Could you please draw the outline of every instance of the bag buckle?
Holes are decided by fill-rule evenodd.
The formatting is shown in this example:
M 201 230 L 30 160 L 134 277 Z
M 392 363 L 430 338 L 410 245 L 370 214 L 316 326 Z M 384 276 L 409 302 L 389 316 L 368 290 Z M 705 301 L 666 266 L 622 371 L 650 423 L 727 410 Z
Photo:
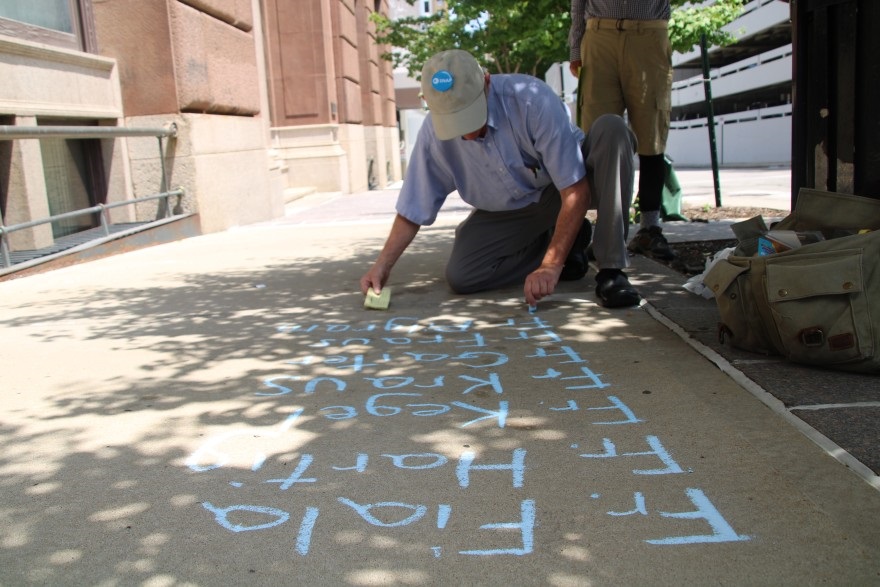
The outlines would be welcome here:
M 733 338 L 733 332 L 728 326 L 723 323 L 718 323 L 718 340 L 720 344 L 724 345 L 727 338 Z
M 809 327 L 801 330 L 798 336 L 802 344 L 807 347 L 822 347 L 825 341 L 825 335 L 822 329 L 818 325 L 813 327 Z

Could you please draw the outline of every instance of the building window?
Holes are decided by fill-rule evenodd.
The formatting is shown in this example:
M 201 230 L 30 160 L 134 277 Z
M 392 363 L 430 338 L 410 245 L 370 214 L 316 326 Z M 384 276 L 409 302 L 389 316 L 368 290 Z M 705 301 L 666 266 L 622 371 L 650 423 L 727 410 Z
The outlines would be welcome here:
M 430 15 L 431 13 L 430 0 L 425 0 L 423 3 L 423 11 L 425 15 Z
M 100 139 L 81 139 L 41 138 L 40 142 L 47 196 L 50 214 L 55 215 L 91 207 L 97 204 L 106 202 L 106 191 L 101 153 Z M 53 237 L 57 238 L 98 226 L 100 219 L 95 213 L 52 222 Z M 83 120 L 41 120 L 40 124 L 59 125 L 83 125 Z
M 91 0 L 29 0 L 25 2 L 21 0 L 0 0 L 0 34 L 35 42 L 90 52 L 96 52 L 95 36 L 91 8 Z

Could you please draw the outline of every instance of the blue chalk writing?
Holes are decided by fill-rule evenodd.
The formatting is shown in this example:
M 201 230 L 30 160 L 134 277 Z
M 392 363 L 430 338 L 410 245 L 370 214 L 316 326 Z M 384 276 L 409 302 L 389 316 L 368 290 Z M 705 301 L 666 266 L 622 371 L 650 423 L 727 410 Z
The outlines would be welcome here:
M 319 513 L 319 508 L 307 507 L 306 512 L 301 522 L 297 537 L 295 548 L 296 553 L 302 556 L 306 556 L 309 551 L 312 533 Z
M 575 400 L 568 400 L 565 407 L 550 407 L 549 409 L 552 411 L 576 411 L 579 409 L 577 404 Z
M 613 425 L 634 424 L 643 422 L 643 420 L 637 418 L 632 410 L 616 396 L 606 396 L 611 404 L 610 406 L 589 407 L 585 408 L 588 411 L 617 410 L 623 414 L 624 419 L 611 421 L 592 422 L 591 424 L 598 425 Z M 552 411 L 577 411 L 580 409 L 578 403 L 574 400 L 568 400 L 564 407 L 549 407 L 548 409 Z
M 437 525 L 437 529 L 444 529 L 448 522 L 449 518 L 451 514 L 451 506 L 447 504 L 441 504 L 438 506 Z
M 423 394 L 411 393 L 387 393 L 383 394 L 377 394 L 372 396 L 366 401 L 365 406 L 366 412 L 372 415 L 382 417 L 395 415 L 401 413 L 402 408 L 397 406 L 377 405 L 378 400 L 388 397 L 419 397 Z
M 280 525 L 289 520 L 290 514 L 282 510 L 270 507 L 249 505 L 236 505 L 225 508 L 216 507 L 209 502 L 203 502 L 202 506 L 209 511 L 213 513 L 218 524 L 226 529 L 236 533 L 246 531 L 251 531 L 265 529 Z M 233 524 L 229 519 L 229 514 L 233 512 L 249 512 L 273 517 L 276 519 L 260 524 L 245 525 L 243 524 Z
M 327 412 L 320 414 L 325 418 L 331 420 L 344 420 L 356 418 L 358 414 L 357 409 L 352 406 L 328 406 L 318 409 L 318 412 Z
M 436 468 L 442 466 L 449 461 L 446 456 L 436 453 L 422 453 L 420 454 L 404 454 L 400 455 L 384 454 L 382 456 L 389 458 L 394 466 L 401 469 L 411 469 L 416 470 Z M 429 461 L 421 464 L 407 464 L 408 459 L 423 459 Z
M 280 390 L 276 393 L 260 392 L 256 392 L 255 395 L 262 396 L 274 396 L 285 395 L 292 392 L 293 389 L 276 383 L 276 381 L 281 380 L 295 381 L 302 379 L 302 377 L 286 375 L 276 376 L 264 379 L 263 384 L 267 387 Z
M 371 343 L 371 338 L 348 338 L 346 339 L 342 339 L 338 346 L 361 345 L 366 346 Z M 310 347 L 319 348 L 332 346 L 338 339 L 321 339 L 319 342 L 309 345 Z
M 564 381 L 572 380 L 587 379 L 592 383 L 584 385 L 577 385 L 565 386 L 565 389 L 573 390 L 578 389 L 601 389 L 609 386 L 609 384 L 605 383 L 600 379 L 600 375 L 595 373 L 585 366 L 579 368 L 583 375 L 569 376 L 563 376 L 562 372 L 548 367 L 544 375 L 533 375 L 533 379 L 555 379 L 559 378 Z
M 186 464 L 192 471 L 202 472 L 222 467 L 230 461 L 230 455 L 225 451 L 220 449 L 220 445 L 232 439 L 243 437 L 252 437 L 258 435 L 268 438 L 276 438 L 288 431 L 303 412 L 301 408 L 296 410 L 274 429 L 264 430 L 263 428 L 251 427 L 241 430 L 237 430 L 214 437 L 204 444 L 187 458 Z M 261 465 L 265 458 L 263 454 L 257 454 L 253 466 Z
M 467 336 L 463 338 L 455 338 L 441 334 L 436 334 L 428 336 L 410 337 L 378 337 L 374 338 L 362 337 L 338 338 L 322 338 L 317 342 L 306 345 L 311 348 L 329 348 L 333 346 L 371 346 L 375 344 L 384 344 L 398 347 L 416 345 L 436 345 L 447 343 L 459 348 L 478 348 L 487 346 L 485 338 L 481 333 L 463 333 Z
M 476 406 L 470 400 L 505 394 L 504 366 L 518 360 L 530 367 L 529 378 L 515 384 L 541 386 L 537 409 L 534 399 L 527 398 L 529 409 L 582 413 L 560 416 L 587 425 L 615 426 L 644 423 L 622 399 L 626 395 L 572 393 L 611 387 L 602 374 L 594 372 L 585 347 L 567 344 L 543 316 L 518 312 L 515 317 L 492 322 L 448 318 L 424 319 L 400 316 L 368 322 L 281 323 L 274 328 L 286 336 L 285 348 L 298 347 L 280 360 L 283 371 L 262 375 L 254 397 L 290 396 L 304 402 L 333 396 L 334 400 L 305 405 L 312 411 L 307 437 L 321 438 L 341 426 L 321 428 L 322 420 L 342 421 L 360 418 L 384 418 L 377 429 L 407 417 L 436 419 L 440 426 L 505 428 L 509 410 L 508 401 Z M 390 529 L 418 525 L 419 531 L 447 531 L 456 506 L 455 533 L 444 532 L 444 541 L 462 538 L 461 528 L 469 523 L 475 533 L 463 543 L 424 542 L 436 558 L 449 553 L 465 556 L 523 556 L 534 552 L 534 529 L 538 519 L 535 500 L 499 501 L 497 507 L 519 509 L 519 520 L 482 523 L 513 518 L 516 514 L 478 513 L 460 508 L 457 502 L 436 503 L 389 499 L 382 501 L 358 492 L 357 499 L 314 491 L 318 482 L 331 488 L 364 483 L 390 475 L 409 477 L 418 475 L 459 485 L 446 488 L 463 499 L 500 489 L 499 495 L 524 492 L 527 448 L 516 448 L 496 429 L 488 446 L 503 450 L 501 459 L 477 450 L 466 450 L 455 457 L 449 452 L 419 452 L 426 444 L 412 446 L 412 453 L 390 445 L 373 453 L 355 452 L 322 459 L 323 452 L 299 453 L 297 462 L 287 457 L 291 441 L 303 447 L 298 434 L 276 441 L 279 447 L 266 444 L 290 431 L 305 410 L 300 407 L 279 424 L 243 428 L 210 438 L 185 461 L 190 470 L 204 472 L 236 464 L 235 470 L 215 478 L 238 496 L 255 487 L 277 486 L 280 493 L 307 484 L 296 500 L 319 495 L 345 514 L 341 520 Z M 588 510 L 620 520 L 629 516 L 651 516 L 661 527 L 639 537 L 669 535 L 644 541 L 653 545 L 670 545 L 750 540 L 733 529 L 700 489 L 685 490 L 694 511 L 664 511 L 670 508 L 649 508 L 651 494 L 636 491 L 609 506 L 607 493 Z M 204 500 L 201 505 L 224 529 L 236 533 L 274 528 L 301 514 L 291 556 L 308 556 L 323 508 L 299 506 L 296 514 L 265 505 L 243 504 L 221 507 Z M 646 435 L 646 448 L 623 450 L 622 439 L 592 439 L 586 450 L 562 440 L 584 459 L 631 459 L 615 465 L 636 475 L 660 476 L 685 472 L 656 436 Z M 385 477 L 378 488 L 400 487 Z M 543 464 L 529 459 L 530 482 L 533 468 Z M 280 456 L 267 468 L 267 454 Z M 516 341 L 505 346 L 492 348 L 497 341 Z M 425 422 L 425 439 L 433 433 Z M 599 500 L 600 493 L 592 493 L 587 499 Z M 264 405 L 272 409 L 280 400 Z
M 604 437 L 603 442 L 604 453 L 585 453 L 578 455 L 583 458 L 611 458 L 617 456 L 616 447 L 610 439 Z M 576 444 L 571 446 L 574 448 L 578 448 L 580 447 Z
M 466 366 L 474 368 L 484 368 L 500 366 L 507 363 L 509 359 L 506 354 L 495 352 L 465 352 L 456 357 L 462 359 L 479 359 L 485 357 L 489 359 L 488 363 L 478 365 L 476 364 L 462 363 Z
M 475 419 L 461 425 L 461 427 L 466 427 L 470 425 L 484 420 L 493 419 L 497 419 L 497 424 L 499 428 L 504 428 L 508 411 L 508 402 L 504 401 L 499 401 L 499 410 L 489 410 L 475 406 L 460 402 L 454 401 L 450 404 L 466 409 L 483 413 L 487 415 Z
M 521 518 L 519 522 L 505 523 L 491 523 L 480 526 L 481 529 L 510 529 L 519 530 L 521 534 L 522 545 L 520 548 L 500 549 L 478 550 L 461 550 L 459 554 L 481 556 L 504 555 L 511 555 L 522 556 L 533 552 L 533 534 L 536 516 L 534 500 L 528 499 L 521 502 L 520 511 Z
M 332 355 L 325 357 L 324 364 L 334 366 L 339 369 L 350 369 L 356 373 L 362 372 L 365 368 L 377 366 L 377 363 L 366 363 L 363 354 L 358 354 L 354 355 Z
M 671 456 L 665 449 L 656 436 L 646 436 L 646 440 L 653 451 L 640 452 L 622 453 L 620 456 L 657 456 L 665 466 L 665 468 L 659 469 L 634 469 L 633 473 L 639 475 L 657 475 L 683 473 L 683 469 L 673 460 Z M 583 458 L 612 458 L 618 456 L 615 444 L 607 438 L 603 438 L 603 444 L 604 452 L 591 454 L 587 453 L 579 455 Z
M 359 453 L 356 458 L 356 465 L 349 467 L 343 467 L 333 466 L 332 468 L 335 470 L 342 471 L 353 470 L 360 473 L 366 470 L 369 458 L 367 454 Z
M 584 363 L 586 362 L 578 353 L 568 346 L 560 346 L 561 352 L 549 352 L 545 347 L 535 347 L 535 354 L 528 355 L 529 358 L 566 357 L 570 360 L 560 361 L 560 364 L 571 363 Z
M 507 464 L 497 464 L 475 465 L 473 463 L 476 457 L 475 453 L 471 451 L 467 451 L 460 456 L 456 470 L 456 474 L 460 487 L 465 488 L 469 486 L 470 482 L 470 470 L 510 470 L 512 473 L 512 487 L 517 488 L 522 487 L 523 483 L 525 467 L 524 463 L 526 452 L 524 449 L 518 448 L 513 451 L 513 455 L 511 463 Z
M 450 355 L 446 354 L 438 353 L 424 353 L 404 352 L 403 354 L 413 359 L 417 362 L 437 362 L 446 360 L 450 358 Z
M 633 473 L 639 475 L 658 475 L 684 473 L 683 469 L 675 462 L 656 436 L 647 436 L 646 439 L 649 445 L 654 450 L 645 452 L 626 453 L 622 456 L 657 456 L 666 467 L 662 469 L 647 469 L 633 470 Z
M 433 382 L 431 384 L 425 385 L 418 384 L 414 384 L 414 387 L 419 388 L 430 388 L 443 387 L 445 378 L 446 377 L 441 375 L 434 378 Z
M 407 404 L 407 407 L 416 408 L 429 408 L 427 409 L 412 410 L 411 415 L 419 417 L 427 417 L 439 415 L 447 412 L 452 409 L 450 406 L 442 404 L 423 404 L 414 403 L 410 404 Z
M 359 504 L 346 498 L 339 497 L 338 501 L 350 507 L 354 510 L 367 522 L 372 525 L 382 527 L 396 527 L 408 525 L 422 518 L 427 511 L 427 506 L 421 505 L 415 505 L 398 502 L 382 502 L 374 504 Z M 372 514 L 372 511 L 385 508 L 399 508 L 413 511 L 409 516 L 393 522 L 384 522 Z
M 496 373 L 488 373 L 488 379 L 480 379 L 480 378 L 463 375 L 458 376 L 460 379 L 468 381 L 475 382 L 475 384 L 461 392 L 463 395 L 467 394 L 476 389 L 488 386 L 497 394 L 503 394 L 503 389 L 499 378 Z
M 371 382 L 372 386 L 379 389 L 393 389 L 410 386 L 421 388 L 427 388 L 442 387 L 446 376 L 440 376 L 436 377 L 431 384 L 426 385 L 416 384 L 414 377 L 404 376 L 386 376 L 384 377 L 364 377 L 365 380 Z
M 524 330 L 518 332 L 515 336 L 505 337 L 506 340 L 535 340 L 540 339 L 544 342 L 553 342 L 555 343 L 562 342 L 562 338 L 557 334 L 550 330 L 545 330 L 538 333 Z
M 672 513 L 668 512 L 660 512 L 661 516 L 669 518 L 686 519 L 701 519 L 706 521 L 712 530 L 712 534 L 704 535 L 695 535 L 646 540 L 649 544 L 667 545 L 749 541 L 751 537 L 738 534 L 722 516 L 706 496 L 702 490 L 694 488 L 687 488 L 686 494 L 693 504 L 697 507 L 697 511 Z
M 286 490 L 291 487 L 294 483 L 314 483 L 318 480 L 314 478 L 302 478 L 302 476 L 311 464 L 313 460 L 313 456 L 310 454 L 303 454 L 300 458 L 299 463 L 291 475 L 285 479 L 274 479 L 266 480 L 265 483 L 278 483 L 281 490 Z
M 453 322 L 431 321 L 425 325 L 419 323 L 419 319 L 414 317 L 394 316 L 382 324 L 376 322 L 364 324 L 359 327 L 346 323 L 317 323 L 313 324 L 281 323 L 275 327 L 276 331 L 287 334 L 298 333 L 327 332 L 331 333 L 346 332 L 373 332 L 373 331 L 414 333 L 423 331 L 432 332 L 466 332 L 473 326 L 473 320 L 467 320 L 457 323 Z
M 487 346 L 485 339 L 483 335 L 479 333 L 474 333 L 470 339 L 459 339 L 455 341 L 456 345 L 463 348 L 472 347 L 476 347 L 478 348 Z
M 592 424 L 601 425 L 606 425 L 629 424 L 643 422 L 635 416 L 631 409 L 626 406 L 620 399 L 615 396 L 608 396 L 608 399 L 613 405 L 605 407 L 590 407 L 586 410 L 620 410 L 626 418 L 623 420 L 599 422 L 595 422 Z
M 306 378 L 300 376 L 282 375 L 268 378 L 263 381 L 263 385 L 279 391 L 275 393 L 263 392 L 254 392 L 258 396 L 276 396 L 285 395 L 291 393 L 294 389 L 275 383 L 279 380 L 296 381 L 301 381 Z M 313 394 L 317 389 L 318 385 L 324 382 L 328 382 L 334 387 L 337 392 L 343 392 L 346 388 L 346 382 L 338 378 L 326 377 L 317 377 L 309 379 L 303 388 L 303 392 L 308 395 Z
M 514 318 L 510 318 L 498 324 L 501 326 L 515 328 L 518 330 L 543 329 L 549 329 L 553 326 L 541 316 L 529 316 L 524 319 L 518 317 Z
M 643 515 L 648 515 L 644 495 L 640 492 L 635 492 L 634 495 L 635 507 L 631 510 L 623 512 L 607 511 L 608 515 L 615 516 L 626 516 L 638 514 Z
M 404 408 L 413 410 L 408 415 L 419 417 L 430 417 L 440 415 L 450 411 L 452 406 L 479 413 L 485 415 L 460 425 L 460 427 L 466 427 L 484 420 L 495 419 L 499 428 L 504 428 L 508 411 L 508 401 L 499 401 L 497 410 L 484 408 L 462 402 L 453 401 L 448 404 L 437 404 L 407 403 L 401 406 L 395 405 L 379 404 L 380 400 L 384 402 L 390 397 L 421 397 L 423 394 L 411 393 L 386 393 L 371 396 L 365 404 L 365 411 L 370 415 L 380 417 L 396 416 L 404 414 Z M 332 420 L 344 420 L 356 418 L 360 414 L 354 406 L 335 405 L 323 407 L 317 410 L 325 418 Z

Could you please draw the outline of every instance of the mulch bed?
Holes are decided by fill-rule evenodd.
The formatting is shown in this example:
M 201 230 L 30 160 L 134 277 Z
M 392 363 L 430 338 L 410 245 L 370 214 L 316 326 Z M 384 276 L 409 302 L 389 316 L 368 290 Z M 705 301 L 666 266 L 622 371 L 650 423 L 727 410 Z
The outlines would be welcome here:
M 705 269 L 706 262 L 719 251 L 737 245 L 736 238 L 727 240 L 719 240 L 677 243 L 670 243 L 670 247 L 675 253 L 676 257 L 671 261 L 656 260 L 687 276 L 702 274 Z
M 716 240 L 675 243 L 670 243 L 670 247 L 676 254 L 676 258 L 671 261 L 658 261 L 687 276 L 697 275 L 703 273 L 707 261 L 720 250 L 736 246 L 736 239 Z M 681 212 L 690 222 L 709 222 L 714 220 L 729 219 L 743 220 L 757 216 L 763 216 L 769 225 L 770 219 L 784 217 L 788 212 L 775 209 L 744 207 L 705 207 L 701 208 L 683 208 Z

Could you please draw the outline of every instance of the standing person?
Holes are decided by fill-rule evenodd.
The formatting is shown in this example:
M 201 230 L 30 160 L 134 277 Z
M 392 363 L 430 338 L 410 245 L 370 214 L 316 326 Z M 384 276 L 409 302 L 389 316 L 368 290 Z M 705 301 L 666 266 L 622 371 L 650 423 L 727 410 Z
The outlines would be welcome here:
M 587 272 L 586 249 L 590 240 L 591 224 L 584 218 L 589 207 L 598 209 L 593 251 L 600 266 L 595 292 L 606 308 L 637 305 L 640 297 L 623 271 L 629 264 L 625 243 L 634 178 L 634 136 L 620 116 L 600 116 L 586 136 L 571 120 L 561 100 L 550 87 L 535 77 L 519 74 L 488 74 L 468 52 L 450 49 L 431 57 L 422 70 L 421 89 L 430 113 L 421 128 L 396 205 L 397 213 L 382 252 L 360 281 L 362 293 L 382 291 L 395 264 L 423 225 L 432 225 L 446 197 L 454 191 L 475 208 L 456 230 L 452 251 L 446 267 L 446 278 L 453 292 L 466 294 L 523 283 L 525 298 L 530 307 L 554 291 L 558 281 L 581 279 Z
M 637 138 L 640 170 L 638 192 L 640 228 L 628 247 L 630 251 L 669 261 L 675 256 L 662 233 L 660 223 L 662 196 L 666 170 L 664 155 L 670 120 L 672 75 L 671 50 L 667 26 L 670 15 L 670 0 L 571 0 L 570 67 L 573 75 L 580 78 L 579 102 L 582 128 L 588 129 L 594 120 L 604 114 L 628 114 L 630 124 Z

